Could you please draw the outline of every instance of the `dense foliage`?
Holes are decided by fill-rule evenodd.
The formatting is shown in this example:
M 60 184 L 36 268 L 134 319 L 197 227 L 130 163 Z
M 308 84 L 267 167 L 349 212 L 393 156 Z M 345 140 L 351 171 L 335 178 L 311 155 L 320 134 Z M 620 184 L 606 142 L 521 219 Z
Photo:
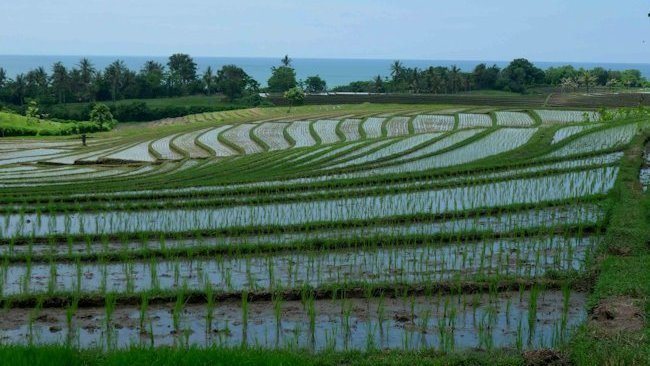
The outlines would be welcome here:
M 57 121 L 45 120 L 33 117 L 27 117 L 12 113 L 0 112 L 0 137 L 19 136 L 35 136 L 58 135 L 68 135 L 104 131 L 110 130 L 113 124 L 109 121 L 101 123 L 91 121 L 87 122 Z
M 6 75 L 6 71 L 0 67 L 0 102 L 22 106 L 30 100 L 38 100 L 41 105 L 61 104 L 75 102 L 115 101 L 125 99 L 139 99 L 169 97 L 220 92 L 231 98 L 241 97 L 247 93 L 256 93 L 259 85 L 240 68 L 233 65 L 226 65 L 214 75 L 209 67 L 202 76 L 197 73 L 197 65 L 188 54 L 175 54 L 170 56 L 166 66 L 154 61 L 147 61 L 139 71 L 129 70 L 122 60 L 117 60 L 109 65 L 103 70 L 99 70 L 86 58 L 81 59 L 75 68 L 69 69 L 59 62 L 53 65 L 50 75 L 44 67 L 39 67 L 24 74 L 20 74 L 11 79 Z
M 523 58 L 513 60 L 508 66 L 502 69 L 495 65 L 489 66 L 483 63 L 476 66 L 472 72 L 464 72 L 455 65 L 448 67 L 431 67 L 424 69 L 405 67 L 401 61 L 395 61 L 391 66 L 391 76 L 383 78 L 379 75 L 369 81 L 356 81 L 344 86 L 339 86 L 332 90 L 341 92 L 404 93 L 452 94 L 476 90 L 499 90 L 508 92 L 527 93 L 531 88 L 544 86 L 559 87 L 566 91 L 586 90 L 588 93 L 591 87 L 599 86 L 608 88 L 627 87 L 639 87 L 644 85 L 646 81 L 639 70 L 611 71 L 598 67 L 591 70 L 577 69 L 570 65 L 557 68 L 550 68 L 545 71 L 537 67 L 529 61 Z
M 209 67 L 201 73 L 193 59 L 188 54 L 173 54 L 165 65 L 155 61 L 147 61 L 139 71 L 130 70 L 120 59 L 100 71 L 85 57 L 74 68 L 67 68 L 60 61 L 51 66 L 51 74 L 42 66 L 10 79 L 0 66 L 0 103 L 23 114 L 40 114 L 50 118 L 81 121 L 88 120 L 95 102 L 111 101 L 111 112 L 117 121 L 143 121 L 216 111 L 260 104 L 260 84 L 237 65 L 225 65 L 216 71 Z M 549 86 L 566 91 L 589 91 L 594 87 L 613 89 L 623 87 L 639 87 L 645 85 L 646 81 L 639 70 L 613 71 L 598 67 L 591 70 L 577 69 L 570 65 L 542 70 L 526 59 L 516 59 L 503 69 L 495 65 L 479 64 L 469 73 L 454 65 L 447 67 L 409 68 L 399 61 L 392 63 L 390 77 L 377 76 L 369 81 L 359 81 L 334 88 L 335 92 L 410 93 L 451 94 L 476 90 L 495 90 L 527 94 L 532 88 Z M 265 91 L 281 94 L 297 86 L 307 93 L 321 93 L 328 90 L 326 82 L 318 74 L 299 81 L 290 58 L 285 56 L 278 67 L 273 67 Z M 170 97 L 191 96 L 200 94 L 210 96 L 214 94 L 224 95 L 230 104 L 195 105 L 191 103 L 180 106 L 171 103 L 155 106 L 139 100 Z M 116 102 L 130 99 L 137 101 L 122 103 Z M 36 101 L 37 105 L 29 105 L 30 101 Z

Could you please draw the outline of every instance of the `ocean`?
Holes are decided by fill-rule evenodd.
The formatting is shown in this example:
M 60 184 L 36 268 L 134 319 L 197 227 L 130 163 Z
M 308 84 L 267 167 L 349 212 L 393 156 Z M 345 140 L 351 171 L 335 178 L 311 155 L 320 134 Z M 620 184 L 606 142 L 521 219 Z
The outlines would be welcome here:
M 348 84 L 353 81 L 369 80 L 379 75 L 383 77 L 390 75 L 390 66 L 394 60 L 382 59 L 329 59 L 295 58 L 292 65 L 296 70 L 298 78 L 304 80 L 309 76 L 318 75 L 326 81 L 329 88 Z M 201 74 L 210 65 L 215 71 L 225 64 L 234 64 L 241 67 L 264 87 L 270 75 L 272 66 L 280 65 L 280 58 L 253 58 L 239 57 L 235 58 L 217 57 L 193 57 Z M 45 67 L 49 74 L 52 64 L 60 61 L 67 67 L 74 67 L 82 56 L 26 55 L 0 55 L 0 64 L 7 72 L 8 76 L 12 78 L 19 74 L 40 66 Z M 639 69 L 645 77 L 650 79 L 650 64 L 582 62 L 538 62 L 532 61 L 539 67 L 545 69 L 550 67 L 570 64 L 577 68 L 592 68 L 598 66 L 614 70 Z M 445 66 L 456 65 L 464 71 L 471 71 L 478 63 L 495 64 L 501 67 L 506 67 L 509 61 L 480 60 L 401 60 L 406 67 L 426 68 L 430 66 Z M 139 70 L 146 61 L 153 60 L 165 64 L 168 57 L 154 56 L 150 57 L 142 56 L 88 56 L 97 69 L 102 69 L 112 62 L 118 59 L 123 60 L 129 69 Z

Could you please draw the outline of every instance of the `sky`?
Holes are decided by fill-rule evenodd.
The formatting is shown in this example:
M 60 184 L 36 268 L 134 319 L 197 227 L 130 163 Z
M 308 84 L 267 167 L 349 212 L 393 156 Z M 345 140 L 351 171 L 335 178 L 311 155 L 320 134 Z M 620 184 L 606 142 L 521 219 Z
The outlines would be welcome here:
M 176 52 L 184 52 L 196 56 L 237 57 L 277 57 L 288 53 L 295 58 L 359 58 L 457 60 L 505 60 L 522 57 L 537 61 L 650 63 L 650 0 L 294 0 L 3 0 L 0 6 L 0 54 L 25 55 L 69 55 L 166 56 Z

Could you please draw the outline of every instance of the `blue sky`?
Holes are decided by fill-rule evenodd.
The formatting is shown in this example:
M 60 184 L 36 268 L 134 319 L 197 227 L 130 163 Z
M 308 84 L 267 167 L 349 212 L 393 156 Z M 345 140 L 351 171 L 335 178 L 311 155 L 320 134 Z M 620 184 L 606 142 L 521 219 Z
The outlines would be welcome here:
M 5 0 L 0 7 L 0 54 L 71 55 L 168 55 L 175 52 L 186 52 L 196 56 L 227 56 L 274 57 L 288 53 L 294 57 L 327 58 L 358 58 L 474 60 L 479 59 L 506 60 L 516 57 L 525 57 L 538 61 L 650 62 L 650 0 L 322 0 L 173 0 Z

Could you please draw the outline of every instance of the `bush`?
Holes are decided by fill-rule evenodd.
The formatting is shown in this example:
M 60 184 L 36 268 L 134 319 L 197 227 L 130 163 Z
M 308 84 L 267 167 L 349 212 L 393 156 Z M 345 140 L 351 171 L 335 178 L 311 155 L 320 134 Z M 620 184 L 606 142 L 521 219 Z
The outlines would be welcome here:
M 111 110 L 115 119 L 121 122 L 144 122 L 169 118 L 181 117 L 188 115 L 236 109 L 240 107 L 235 105 L 229 106 L 168 106 L 153 108 L 149 107 L 145 102 L 133 102 L 132 103 L 112 105 Z
M 31 126 L 0 126 L 0 137 L 23 136 L 47 136 L 68 135 L 84 133 L 88 133 L 106 131 L 110 130 L 110 127 L 103 127 L 93 122 L 66 122 L 68 123 L 63 123 L 61 127 L 57 129 L 51 129 L 41 128 L 37 125 Z

